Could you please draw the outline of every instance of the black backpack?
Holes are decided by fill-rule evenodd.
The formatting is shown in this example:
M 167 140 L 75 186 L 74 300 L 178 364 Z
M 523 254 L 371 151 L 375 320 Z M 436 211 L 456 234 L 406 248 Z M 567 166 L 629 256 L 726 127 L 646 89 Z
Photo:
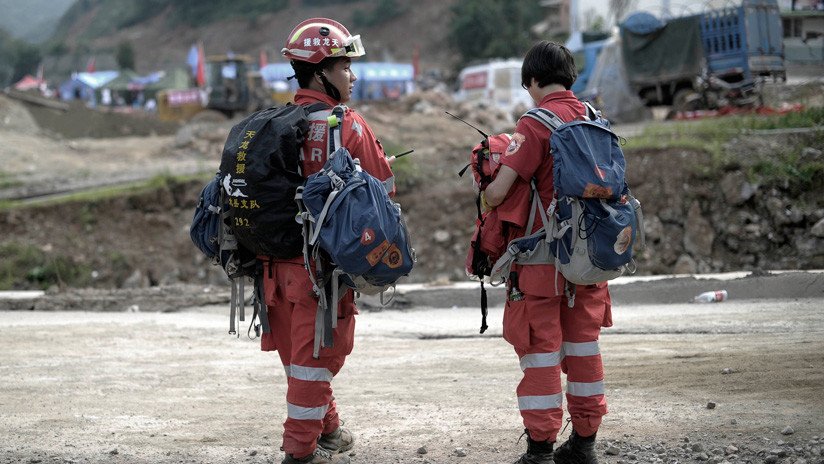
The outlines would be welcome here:
M 252 114 L 232 128 L 223 149 L 220 167 L 221 182 L 226 196 L 228 225 L 232 230 L 239 244 L 255 255 L 263 255 L 278 259 L 286 259 L 301 256 L 303 247 L 302 226 L 295 221 L 299 209 L 294 199 L 296 189 L 305 182 L 301 172 L 300 151 L 309 129 L 308 114 L 330 108 L 326 104 L 318 103 L 307 107 L 289 104 L 285 106 L 263 110 Z
M 253 113 L 231 129 L 224 146 L 219 171 L 204 189 L 195 211 L 190 232 L 193 243 L 214 263 L 222 266 L 232 284 L 229 334 L 238 334 L 235 321 L 245 321 L 245 280 L 250 277 L 254 284 L 252 325 L 257 316 L 261 324 L 254 327 L 257 335 L 262 327 L 264 333 L 270 333 L 267 321 L 267 309 L 263 299 L 262 266 L 257 257 L 263 254 L 277 260 L 301 256 L 303 245 L 302 226 L 296 222 L 298 207 L 294 199 L 296 189 L 305 182 L 301 172 L 300 151 L 309 129 L 308 114 L 330 108 L 326 104 L 318 103 L 306 107 L 290 104 Z

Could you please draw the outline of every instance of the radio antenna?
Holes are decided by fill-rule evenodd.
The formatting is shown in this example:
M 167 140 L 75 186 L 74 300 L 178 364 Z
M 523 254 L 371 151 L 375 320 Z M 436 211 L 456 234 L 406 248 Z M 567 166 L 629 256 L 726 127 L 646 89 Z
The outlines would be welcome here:
M 445 111 L 445 113 L 454 118 L 460 121 L 474 129 L 482 135 L 483 137 L 487 138 L 490 136 L 481 130 L 475 126 L 469 123 L 463 119 L 452 114 L 447 111 Z

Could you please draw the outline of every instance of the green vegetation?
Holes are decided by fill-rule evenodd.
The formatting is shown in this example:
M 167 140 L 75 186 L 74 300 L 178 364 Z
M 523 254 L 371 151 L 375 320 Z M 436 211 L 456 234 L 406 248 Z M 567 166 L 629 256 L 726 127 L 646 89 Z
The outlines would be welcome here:
M 195 26 L 200 26 L 231 18 L 243 18 L 252 19 L 259 15 L 280 11 L 288 5 L 288 0 L 143 0 L 139 1 L 129 0 L 77 0 L 60 20 L 55 37 L 64 37 L 68 31 L 81 17 L 94 10 L 94 19 L 82 37 L 89 39 L 104 36 L 154 18 L 164 12 L 169 11 L 169 25 L 184 24 Z
M 824 164 L 820 160 L 806 159 L 801 155 L 804 149 L 810 147 L 817 148 L 824 147 L 824 108 L 817 107 L 783 115 L 763 116 L 731 116 L 693 121 L 649 125 L 640 136 L 633 137 L 624 145 L 625 150 L 640 149 L 662 149 L 677 148 L 709 152 L 712 158 L 711 166 L 695 166 L 697 170 L 708 175 L 742 167 L 752 181 L 784 185 L 793 190 L 804 191 L 819 184 L 824 172 Z M 773 150 L 766 153 L 761 150 L 751 154 L 735 154 L 741 139 L 750 142 L 762 136 L 765 141 L 783 135 L 787 143 L 768 145 Z
M 399 158 L 394 161 L 391 166 L 393 172 L 395 176 L 395 180 L 398 191 L 407 192 L 412 191 L 422 180 L 420 170 L 414 158 L 414 154 Z M 383 144 L 387 156 L 398 155 L 409 150 L 405 148 L 391 142 Z
M 54 198 L 48 198 L 36 201 L 29 201 L 25 203 L 18 201 L 10 201 L 0 202 L 0 211 L 18 208 L 27 208 L 33 205 L 45 206 L 68 203 L 93 204 L 109 199 L 130 195 L 134 195 L 166 188 L 173 188 L 180 184 L 195 180 L 202 181 L 204 185 L 214 174 L 214 172 L 179 176 L 169 174 L 159 175 L 147 180 L 133 183 L 88 190 Z M 92 216 L 84 217 L 84 221 L 88 220 L 88 224 L 93 223 Z M 82 210 L 85 212 L 88 205 Z
M 461 57 L 463 64 L 479 59 L 519 57 L 524 55 L 534 42 L 534 38 L 530 33 L 530 28 L 543 13 L 539 0 L 526 0 L 514 2 L 503 0 L 476 0 L 469 2 L 457 2 L 452 8 L 452 24 L 450 35 L 451 46 L 456 48 Z
M 352 14 L 352 23 L 355 28 L 362 28 L 375 26 L 399 16 L 405 13 L 408 8 L 405 2 L 401 4 L 395 0 L 377 0 L 375 6 L 370 10 L 355 9 Z
M 0 171 L 0 189 L 4 189 L 9 188 L 16 186 L 21 185 L 21 182 L 13 177 L 7 173 Z
M 135 53 L 130 41 L 121 41 L 116 48 L 115 58 L 120 70 L 135 70 Z
M 38 47 L 13 38 L 4 31 L 0 29 L 0 88 L 7 86 L 17 81 L 26 74 L 35 74 L 42 57 Z
M 0 290 L 23 289 L 47 289 L 53 285 L 66 286 L 85 286 L 91 281 L 91 270 L 88 266 L 76 263 L 71 257 L 47 253 L 37 247 L 20 245 L 13 243 L 0 244 Z

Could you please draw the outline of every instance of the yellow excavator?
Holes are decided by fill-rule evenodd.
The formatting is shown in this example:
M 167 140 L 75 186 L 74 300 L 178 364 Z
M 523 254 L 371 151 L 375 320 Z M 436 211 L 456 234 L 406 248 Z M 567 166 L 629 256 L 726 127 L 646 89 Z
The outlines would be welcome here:
M 252 58 L 247 55 L 237 54 L 210 55 L 206 59 L 205 77 L 206 81 L 205 91 L 207 95 L 205 108 L 201 103 L 199 98 L 190 98 L 184 103 L 180 103 L 180 99 L 175 99 L 172 91 L 161 92 L 158 97 L 158 111 L 160 119 L 173 120 L 186 120 L 190 119 L 215 120 L 231 118 L 238 114 L 246 114 L 290 101 L 291 95 L 281 95 L 267 87 L 259 71 L 254 68 Z M 186 92 L 194 92 L 193 88 Z
M 206 58 L 206 86 L 208 93 L 208 99 L 207 108 L 224 114 L 229 118 L 239 112 L 246 113 L 266 108 L 275 104 L 270 90 L 265 87 L 260 72 L 252 68 L 253 59 L 246 55 L 214 55 Z

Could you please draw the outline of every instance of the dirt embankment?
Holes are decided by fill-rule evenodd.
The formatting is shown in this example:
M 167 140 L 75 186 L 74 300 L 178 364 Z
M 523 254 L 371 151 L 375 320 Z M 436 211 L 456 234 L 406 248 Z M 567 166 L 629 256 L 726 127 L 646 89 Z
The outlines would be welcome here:
M 67 260 L 83 272 L 80 284 L 99 287 L 142 287 L 162 284 L 224 282 L 221 269 L 208 265 L 190 242 L 187 229 L 200 187 L 216 167 L 227 124 L 197 124 L 183 127 L 176 135 L 104 139 L 51 139 L 39 130 L 17 126 L 12 131 L 0 126 L 2 139 L 15 141 L 0 150 L 6 182 L 25 185 L 35 177 L 41 183 L 57 179 L 110 178 L 129 173 L 148 175 L 160 173 L 204 172 L 202 180 L 157 182 L 152 188 L 122 196 L 10 209 L 0 212 L 0 246 L 5 255 L 33 246 L 53 261 Z M 628 180 L 635 195 L 642 201 L 646 222 L 647 249 L 639 255 L 638 274 L 824 268 L 824 184 L 814 182 L 812 189 L 800 190 L 794 185 L 759 185 L 744 174 L 746 167 L 770 157 L 780 137 L 746 137 L 734 142 L 728 152 L 732 160 L 719 165 L 705 152 L 682 150 L 652 151 L 627 150 Z M 478 133 L 441 112 L 447 108 L 494 133 L 512 128 L 505 116 L 489 112 L 472 113 L 439 94 L 418 95 L 399 104 L 360 106 L 390 154 L 414 147 L 416 151 L 395 166 L 400 192 L 397 198 L 407 215 L 419 261 L 408 282 L 464 280 L 463 264 L 475 217 L 474 195 L 470 179 L 456 176 L 467 161 L 470 148 L 480 139 Z M 16 269 L 15 288 L 30 288 L 40 285 L 29 268 Z M 19 162 L 28 143 L 41 148 L 36 156 Z M 811 147 L 805 155 L 821 161 L 821 151 Z M 20 109 L 6 100 L 0 106 L 7 113 Z

